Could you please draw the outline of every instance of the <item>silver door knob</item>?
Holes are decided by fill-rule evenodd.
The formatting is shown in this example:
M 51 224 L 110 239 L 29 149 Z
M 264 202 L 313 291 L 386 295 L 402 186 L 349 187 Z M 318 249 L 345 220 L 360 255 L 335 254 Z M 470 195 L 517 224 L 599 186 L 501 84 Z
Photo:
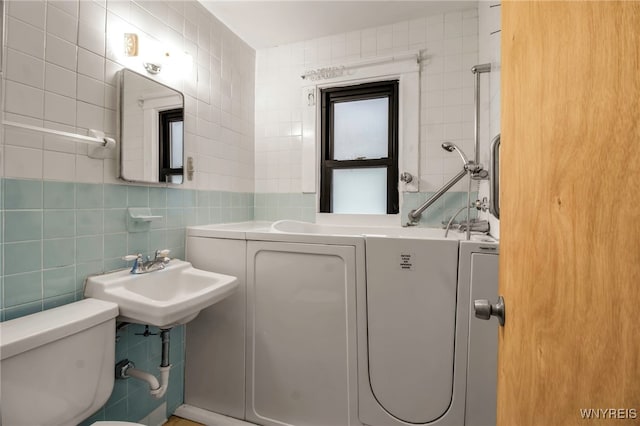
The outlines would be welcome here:
M 479 299 L 474 301 L 474 306 L 475 316 L 480 319 L 489 320 L 493 316 L 497 317 L 500 325 L 504 327 L 505 319 L 505 306 L 503 297 L 499 296 L 497 304 L 491 304 L 490 300 L 484 299 Z

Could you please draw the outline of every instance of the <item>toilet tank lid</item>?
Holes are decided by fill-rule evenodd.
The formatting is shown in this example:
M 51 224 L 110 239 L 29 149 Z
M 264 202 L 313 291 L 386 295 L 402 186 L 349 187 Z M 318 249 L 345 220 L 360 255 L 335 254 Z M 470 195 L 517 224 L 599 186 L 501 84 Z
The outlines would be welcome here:
M 114 318 L 118 315 L 118 305 L 113 303 L 89 298 L 83 300 L 4 322 L 0 324 L 0 359 L 5 359 L 26 351 L 79 332 Z

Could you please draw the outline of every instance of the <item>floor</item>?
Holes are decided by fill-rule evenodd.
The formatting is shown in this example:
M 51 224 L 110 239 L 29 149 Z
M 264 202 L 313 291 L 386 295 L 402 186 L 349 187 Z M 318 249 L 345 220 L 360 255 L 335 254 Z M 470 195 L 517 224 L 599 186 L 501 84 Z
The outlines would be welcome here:
M 201 423 L 199 423 L 195 422 L 175 416 L 171 416 L 169 419 L 163 426 L 205 426 Z

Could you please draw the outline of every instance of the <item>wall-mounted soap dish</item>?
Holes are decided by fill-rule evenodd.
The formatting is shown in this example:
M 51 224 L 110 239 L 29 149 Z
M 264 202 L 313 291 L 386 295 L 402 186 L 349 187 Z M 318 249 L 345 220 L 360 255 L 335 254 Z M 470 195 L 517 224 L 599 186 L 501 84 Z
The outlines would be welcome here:
M 128 232 L 144 232 L 149 231 L 151 226 L 151 222 L 161 220 L 163 216 L 157 215 L 152 215 L 149 208 L 127 208 L 127 224 L 126 224 Z

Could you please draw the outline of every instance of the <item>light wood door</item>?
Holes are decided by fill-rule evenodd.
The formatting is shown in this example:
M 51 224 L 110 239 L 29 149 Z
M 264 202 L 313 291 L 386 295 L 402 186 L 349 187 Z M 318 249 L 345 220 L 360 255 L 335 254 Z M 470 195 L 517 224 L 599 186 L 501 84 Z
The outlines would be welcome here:
M 640 2 L 531 2 L 509 1 L 502 4 L 502 165 L 500 291 L 506 302 L 506 326 L 499 331 L 498 425 L 504 426 L 525 425 L 585 425 L 580 409 L 622 409 L 613 413 L 597 412 L 601 418 L 593 424 L 640 424 L 640 195 Z M 609 417 L 632 417 L 636 419 L 616 420 Z

